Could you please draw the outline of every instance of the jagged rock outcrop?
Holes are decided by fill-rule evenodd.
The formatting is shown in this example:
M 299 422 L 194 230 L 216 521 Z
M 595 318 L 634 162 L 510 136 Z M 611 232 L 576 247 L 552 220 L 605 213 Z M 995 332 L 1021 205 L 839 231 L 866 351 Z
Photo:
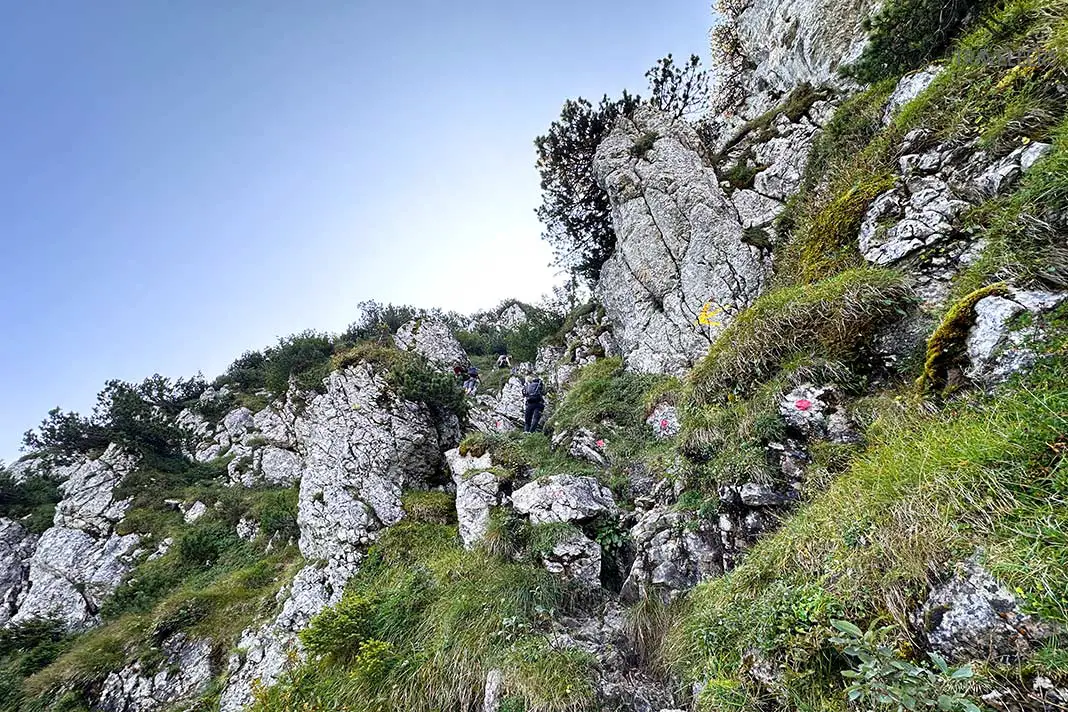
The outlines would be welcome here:
M 443 370 L 451 370 L 455 364 L 466 364 L 469 359 L 447 324 L 437 319 L 421 318 L 404 324 L 397 332 L 393 339 L 398 349 L 419 353 L 434 365 Z
M 622 119 L 597 150 L 593 168 L 611 200 L 617 247 L 603 267 L 595 293 L 609 316 L 629 367 L 638 371 L 679 373 L 706 351 L 712 339 L 737 311 L 749 305 L 761 292 L 770 267 L 758 248 L 742 242 L 743 229 L 736 211 L 724 193 L 713 170 L 702 161 L 699 139 L 690 125 L 646 106 L 636 111 L 632 119 Z M 639 156 L 634 146 L 653 137 L 652 147 Z M 716 313 L 715 319 L 700 318 L 704 306 Z
M 28 578 L 16 603 L 17 611 L 10 620 L 17 623 L 37 618 L 51 618 L 61 621 L 71 630 L 81 630 L 98 622 L 101 604 L 117 587 L 134 562 L 140 538 L 136 533 L 120 536 L 112 531 L 129 506 L 129 501 L 115 499 L 114 491 L 124 477 L 135 469 L 137 461 L 113 444 L 99 458 L 83 460 L 61 469 L 63 499 L 57 504 L 53 526 L 41 535 L 29 564 Z
M 694 521 L 692 516 L 669 507 L 657 507 L 643 514 L 631 530 L 637 555 L 621 592 L 624 600 L 634 602 L 642 598 L 657 596 L 666 603 L 680 593 L 691 589 L 703 580 L 724 573 L 723 544 L 720 530 L 711 521 Z
M 599 515 L 617 513 L 617 507 L 611 492 L 590 476 L 556 475 L 534 481 L 514 491 L 512 495 L 513 504 L 517 512 L 528 516 L 533 524 L 589 521 Z
M 215 674 L 212 664 L 212 646 L 210 641 L 191 639 L 180 632 L 164 641 L 159 648 L 164 660 L 152 671 L 139 662 L 107 676 L 103 684 L 96 709 L 106 712 L 153 712 L 180 704 L 194 702 L 207 688 Z
M 962 216 L 970 207 L 1007 191 L 1052 148 L 1049 144 L 1033 142 L 997 159 L 979 148 L 977 141 L 932 144 L 932 137 L 924 130 L 918 129 L 905 136 L 898 161 L 899 174 L 892 185 L 873 200 L 862 221 L 858 238 L 861 253 L 871 264 L 907 268 L 914 280 L 916 292 L 929 304 L 941 304 L 948 295 L 952 278 L 977 259 L 983 246 L 962 226 Z
M 304 454 L 299 499 L 300 551 L 310 564 L 299 572 L 288 589 L 279 594 L 283 610 L 274 621 L 244 633 L 238 647 L 246 651 L 244 656 L 232 656 L 229 663 L 229 682 L 221 697 L 221 710 L 235 712 L 249 702 L 253 681 L 272 682 L 283 669 L 289 652 L 301 650 L 296 635 L 318 611 L 338 600 L 348 579 L 357 571 L 367 547 L 382 529 L 402 520 L 401 492 L 406 488 L 425 486 L 438 470 L 442 451 L 455 443 L 441 441 L 438 428 L 426 406 L 399 399 L 370 364 L 361 364 L 332 373 L 325 381 L 326 392 L 309 399 L 302 416 L 294 422 L 297 447 Z
M 29 531 L 19 523 L 6 518 L 0 518 L 0 627 L 9 621 L 17 609 L 16 602 L 28 583 L 29 563 L 37 544 L 38 536 Z

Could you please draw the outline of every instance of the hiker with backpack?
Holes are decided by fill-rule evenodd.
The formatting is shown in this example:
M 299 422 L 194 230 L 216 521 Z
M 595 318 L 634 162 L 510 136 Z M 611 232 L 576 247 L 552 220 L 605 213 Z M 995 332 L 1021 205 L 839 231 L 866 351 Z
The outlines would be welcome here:
M 545 405 L 544 397 L 545 393 L 544 386 L 539 376 L 535 375 L 523 386 L 523 395 L 525 399 L 525 418 L 524 433 L 532 433 L 536 431 Z
M 464 383 L 464 389 L 470 396 L 474 396 L 476 392 L 480 381 L 478 369 L 472 365 L 468 370 L 467 375 L 467 379 Z
M 510 368 L 512 367 L 509 355 L 506 353 L 499 355 L 496 364 L 497 369 L 506 368 Z

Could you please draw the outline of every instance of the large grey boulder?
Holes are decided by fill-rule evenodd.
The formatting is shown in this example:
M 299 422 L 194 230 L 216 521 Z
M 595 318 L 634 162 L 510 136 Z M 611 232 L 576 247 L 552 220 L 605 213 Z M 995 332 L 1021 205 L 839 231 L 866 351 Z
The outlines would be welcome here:
M 556 475 L 533 481 L 513 492 L 512 500 L 515 511 L 529 516 L 532 523 L 537 524 L 555 522 L 575 522 L 588 521 L 602 514 L 613 514 L 618 511 L 611 491 L 590 476 Z
M 711 523 L 702 522 L 696 527 L 690 526 L 692 517 L 667 507 L 658 507 L 645 513 L 631 530 L 636 550 L 636 556 L 622 590 L 624 600 L 635 601 L 644 597 L 655 596 L 666 602 L 681 592 L 691 589 L 701 581 L 724 572 L 723 547 L 719 530 Z
M 1015 373 L 1031 367 L 1039 357 L 1030 344 L 1041 339 L 1043 328 L 1040 316 L 1061 304 L 1068 296 L 1068 292 L 1013 291 L 1009 296 L 987 296 L 974 305 L 975 320 L 967 336 L 966 345 L 969 362 L 966 375 L 974 381 L 988 387 L 1001 384 Z M 1028 325 L 1014 327 L 1014 318 L 1028 313 L 1033 317 Z
M 62 621 L 71 630 L 82 630 L 99 622 L 99 610 L 104 601 L 118 586 L 132 565 L 139 538 L 136 534 L 121 536 L 111 534 L 104 538 L 98 538 L 82 530 L 56 526 L 49 529 L 41 535 L 35 552 L 29 563 L 29 574 L 26 589 L 18 602 L 18 611 L 10 620 L 15 623 L 41 618 L 50 618 Z
M 162 664 L 155 670 L 149 670 L 140 662 L 136 662 L 120 671 L 109 674 L 103 684 L 95 709 L 105 712 L 153 712 L 164 709 L 173 709 L 177 704 L 194 702 L 206 690 L 214 675 L 212 667 L 212 645 L 210 641 L 191 639 L 184 634 L 178 633 L 164 641 L 160 648 L 163 658 Z
M 456 507 L 459 531 L 464 548 L 472 549 L 483 539 L 488 529 L 492 509 L 506 501 L 507 497 L 502 491 L 500 479 L 490 469 L 493 465 L 491 456 L 488 452 L 478 457 L 460 455 L 459 449 L 452 449 L 445 453 L 456 490 Z
M 740 217 L 720 186 L 714 171 L 702 162 L 699 137 L 688 123 L 645 106 L 619 122 L 599 147 L 593 162 L 597 177 L 609 195 L 617 241 L 615 252 L 604 264 L 595 294 L 606 310 L 629 367 L 646 372 L 679 373 L 690 367 L 737 312 L 746 307 L 761 293 L 770 267 L 758 248 L 743 243 Z M 717 323 L 698 323 L 704 305 L 718 311 Z M 642 156 L 634 147 L 651 138 L 655 139 Z
M 28 583 L 29 562 L 35 550 L 38 537 L 20 524 L 7 518 L 0 518 L 0 626 L 4 625 L 16 611 L 16 603 L 19 596 Z
M 442 370 L 451 370 L 456 363 L 467 363 L 467 356 L 447 324 L 437 319 L 421 318 L 406 323 L 399 329 L 394 337 L 394 341 L 398 349 L 419 353 Z
M 951 662 L 975 659 L 1003 662 L 1015 662 L 1026 657 L 1056 632 L 1055 628 L 1023 612 L 1014 594 L 973 559 L 962 564 L 950 579 L 933 590 L 916 616 L 916 624 L 924 633 L 931 648 Z

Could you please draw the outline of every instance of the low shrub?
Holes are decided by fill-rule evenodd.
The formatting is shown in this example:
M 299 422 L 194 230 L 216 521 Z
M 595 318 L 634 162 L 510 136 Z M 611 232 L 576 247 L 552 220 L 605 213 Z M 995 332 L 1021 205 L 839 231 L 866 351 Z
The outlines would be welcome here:
M 263 365 L 264 379 L 264 386 L 276 396 L 283 396 L 288 389 L 290 377 L 294 377 L 300 387 L 310 390 L 321 390 L 323 380 L 329 372 L 331 359 L 334 349 L 331 337 L 326 334 L 309 330 L 279 339 L 278 344 L 265 350 L 265 361 Z
M 994 3 L 990 0 L 891 0 L 882 5 L 877 12 L 866 24 L 869 34 L 869 41 L 861 55 L 845 72 L 863 82 L 871 82 L 890 77 L 894 77 L 921 66 L 942 54 L 968 18 Z
M 17 484 L 6 471 L 0 469 L 0 517 L 6 517 L 18 521 L 32 532 L 41 533 L 52 526 L 55 507 L 62 497 L 61 493 L 56 482 L 45 477 L 34 475 Z

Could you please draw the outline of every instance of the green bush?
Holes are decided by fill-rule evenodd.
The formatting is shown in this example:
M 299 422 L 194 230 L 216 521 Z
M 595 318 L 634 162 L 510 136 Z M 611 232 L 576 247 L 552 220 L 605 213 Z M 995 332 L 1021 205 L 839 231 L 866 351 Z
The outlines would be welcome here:
M 288 388 L 290 376 L 295 377 L 299 387 L 314 390 L 321 389 L 323 380 L 330 371 L 330 359 L 334 351 L 332 340 L 328 335 L 310 330 L 279 339 L 276 345 L 267 349 L 265 353 L 264 374 L 264 386 L 276 396 L 284 395 Z
M 257 496 L 251 514 L 258 519 L 261 536 L 270 537 L 277 534 L 282 541 L 299 538 L 299 528 L 297 523 L 299 492 L 298 485 L 285 489 L 265 490 Z
M 407 353 L 405 358 L 401 359 L 392 367 L 387 375 L 387 379 L 402 398 L 425 404 L 438 419 L 451 414 L 463 420 L 467 418 L 468 404 L 464 393 L 452 373 L 442 373 L 433 368 L 423 357 Z
M 346 594 L 338 604 L 326 609 L 314 617 L 307 628 L 300 633 L 301 642 L 314 655 L 331 657 L 337 660 L 350 660 L 360 652 L 360 645 L 369 637 L 371 628 L 371 618 L 374 607 L 372 601 L 363 596 Z
M 21 483 L 16 483 L 6 471 L 0 470 L 0 516 L 19 521 L 31 531 L 39 533 L 52 526 L 55 507 L 62 497 L 56 482 L 47 478 L 35 475 L 28 478 Z
M 896 76 L 929 62 L 942 54 L 959 31 L 968 16 L 994 4 L 989 0 L 889 0 L 866 24 L 869 34 L 869 41 L 859 59 L 846 71 L 862 82 L 872 82 Z

